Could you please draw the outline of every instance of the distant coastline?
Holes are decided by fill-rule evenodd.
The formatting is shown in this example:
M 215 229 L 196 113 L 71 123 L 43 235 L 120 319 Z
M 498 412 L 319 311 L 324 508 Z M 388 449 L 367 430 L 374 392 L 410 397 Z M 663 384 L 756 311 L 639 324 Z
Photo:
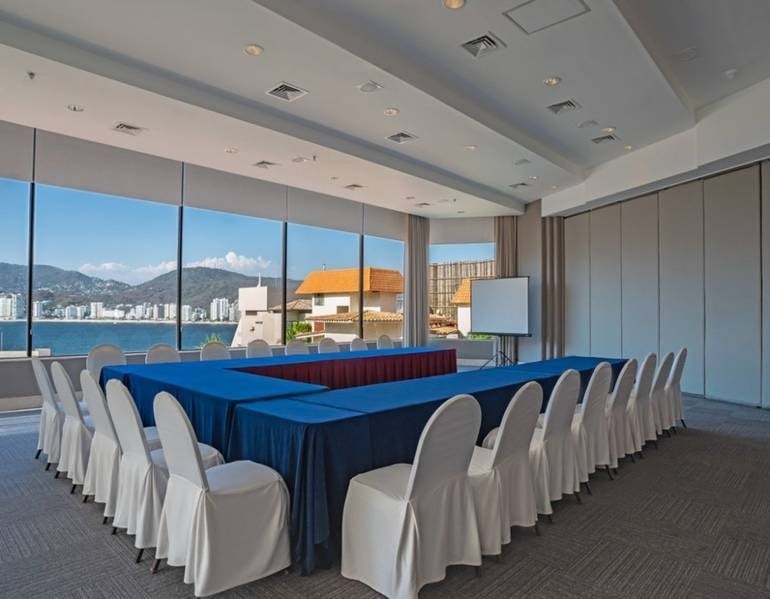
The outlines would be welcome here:
M 135 319 L 129 320 L 111 320 L 107 319 L 99 320 L 84 319 L 80 320 L 72 319 L 73 320 L 59 319 L 34 319 L 32 325 L 40 323 L 85 324 L 146 324 L 169 325 L 176 325 L 176 320 L 170 320 L 165 321 L 157 320 L 139 320 Z M 236 326 L 238 322 L 222 321 L 182 321 L 181 325 L 209 325 L 214 326 L 231 325 Z M 26 319 L 0 319 L 0 326 L 5 323 L 27 323 Z

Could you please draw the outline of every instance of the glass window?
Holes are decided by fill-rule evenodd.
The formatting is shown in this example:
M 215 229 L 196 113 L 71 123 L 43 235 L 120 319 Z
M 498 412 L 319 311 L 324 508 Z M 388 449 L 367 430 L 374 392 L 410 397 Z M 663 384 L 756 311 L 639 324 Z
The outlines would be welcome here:
M 43 355 L 86 354 L 94 345 L 111 342 L 126 351 L 142 351 L 159 342 L 175 345 L 176 338 L 174 317 L 177 292 L 176 268 L 178 208 L 170 205 L 42 185 L 36 186 L 33 285 L 33 351 Z
M 359 234 L 289 223 L 287 237 L 287 339 L 300 338 L 313 343 L 327 336 L 341 342 L 349 341 L 359 335 Z
M 393 339 L 402 339 L 403 333 L 404 279 L 403 274 L 405 251 L 405 245 L 403 241 L 372 236 L 366 236 L 364 240 L 364 274 L 365 278 L 364 291 L 364 339 L 376 339 L 382 334 L 387 334 Z
M 0 179 L 0 358 L 26 356 L 27 337 L 26 332 L 28 269 L 29 194 L 29 183 L 5 179 Z
M 282 222 L 196 208 L 185 208 L 183 222 L 182 319 L 182 348 L 195 349 L 212 340 L 217 340 L 234 347 L 244 346 L 254 339 L 262 339 L 272 344 L 281 343 L 282 281 Z
M 428 287 L 429 291 L 430 331 L 432 336 L 466 336 L 471 332 L 470 311 L 470 283 L 472 279 L 495 277 L 495 265 L 494 261 L 495 245 L 492 241 L 485 243 L 453 244 L 434 244 L 429 247 Z

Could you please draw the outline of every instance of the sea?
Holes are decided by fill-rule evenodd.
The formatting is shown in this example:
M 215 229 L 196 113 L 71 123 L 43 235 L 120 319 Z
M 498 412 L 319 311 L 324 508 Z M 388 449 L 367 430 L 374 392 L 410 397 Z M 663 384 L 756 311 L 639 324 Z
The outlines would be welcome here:
M 33 349 L 48 349 L 52 356 L 85 355 L 93 346 L 104 343 L 113 343 L 127 352 L 143 352 L 156 343 L 166 343 L 176 347 L 176 328 L 173 322 L 135 322 L 130 321 L 102 322 L 56 321 L 35 321 L 33 325 Z M 198 349 L 205 341 L 215 337 L 229 346 L 232 341 L 237 325 L 236 323 L 182 323 L 182 348 L 187 349 Z M 0 352 L 17 351 L 24 351 L 26 347 L 26 321 L 0 321 Z

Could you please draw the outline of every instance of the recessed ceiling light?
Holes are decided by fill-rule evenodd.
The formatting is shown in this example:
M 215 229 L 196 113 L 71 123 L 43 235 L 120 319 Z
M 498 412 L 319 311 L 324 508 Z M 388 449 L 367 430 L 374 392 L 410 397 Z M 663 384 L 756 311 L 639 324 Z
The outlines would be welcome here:
M 591 119 L 581 122 L 578 126 L 578 128 L 589 128 L 593 127 L 598 126 L 598 122 L 595 120 Z
M 624 150 L 629 151 L 633 149 L 633 146 L 629 145 L 625 145 L 627 146 L 624 146 Z
M 416 206 L 422 208 L 431 206 L 431 204 L 427 202 L 422 202 L 417 204 L 416 205 Z
M 78 112 L 76 113 L 82 112 L 85 110 L 83 106 L 75 104 L 69 104 L 68 106 L 67 104 L 67 109 L 73 112 Z
M 561 83 L 562 79 L 558 76 L 548 76 L 550 77 L 546 77 L 543 81 L 543 84 L 548 87 L 554 87 Z
M 336 176 L 331 176 L 330 179 L 333 180 L 338 180 L 338 177 Z
M 310 159 L 303 156 L 298 156 L 292 159 L 293 164 L 294 163 L 301 163 L 308 162 L 311 160 Z
M 244 51 L 247 55 L 256 57 L 260 55 L 264 52 L 264 48 L 257 44 L 249 44 L 244 47 Z
M 397 108 L 393 107 L 389 107 L 384 110 L 384 115 L 387 116 L 395 116 L 399 114 L 400 110 Z
M 605 133 L 612 133 L 616 131 L 616 127 L 612 126 L 608 126 L 601 129 L 602 132 Z
M 275 163 L 267 160 L 263 160 L 253 164 L 253 166 L 264 169 L 269 169 L 275 166 L 279 166 Z
M 440 203 L 449 203 L 450 200 L 445 198 L 444 199 L 440 199 L 439 202 Z
M 529 176 L 529 179 L 535 181 L 533 180 L 537 180 L 539 178 L 535 175 L 531 175 L 533 176 Z
M 383 85 L 377 82 L 371 80 L 360 84 L 356 86 L 360 91 L 366 93 L 370 93 L 378 91 L 383 89 L 384 87 Z
M 516 166 L 520 166 L 528 164 L 530 164 L 531 161 L 525 158 L 522 158 L 515 161 L 514 160 L 514 165 Z
M 238 148 L 232 147 L 228 147 L 224 149 L 225 153 L 230 154 L 237 154 L 238 152 Z
M 412 200 L 416 199 L 415 196 L 413 196 L 409 195 L 411 196 L 406 196 L 405 200 Z
M 559 188 L 559 185 L 553 185 L 552 184 L 551 189 L 555 190 Z
M 445 8 L 452 10 L 463 8 L 465 4 L 465 0 L 443 0 L 443 4 Z
M 471 144 L 463 146 L 465 147 L 463 148 L 470 151 L 474 151 L 478 148 L 476 147 L 478 146 Z
M 724 73 L 725 77 L 729 80 L 733 80 L 738 74 L 739 73 L 738 69 L 732 68 L 725 70 Z
M 353 183 L 345 186 L 345 189 L 347 189 L 351 191 L 358 191 L 364 188 L 363 187 L 362 185 Z

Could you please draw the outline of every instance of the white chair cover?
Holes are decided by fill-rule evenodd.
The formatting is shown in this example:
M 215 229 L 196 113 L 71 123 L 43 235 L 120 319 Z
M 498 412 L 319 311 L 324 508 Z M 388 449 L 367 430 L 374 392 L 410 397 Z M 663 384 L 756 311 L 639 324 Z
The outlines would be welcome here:
M 42 399 L 42 404 L 37 449 L 45 454 L 49 465 L 59 462 L 62 431 L 65 415 L 57 399 L 48 373 L 40 358 L 32 357 L 31 362 L 33 371 Z
M 216 341 L 212 341 L 205 344 L 200 351 L 200 361 L 211 360 L 227 360 L 231 358 L 231 356 L 227 348 L 223 343 Z
M 362 339 L 358 337 L 352 339 L 350 343 L 350 351 L 366 351 L 369 349 L 367 343 Z
M 95 429 L 92 441 L 83 489 L 83 495 L 90 495 L 94 497 L 94 501 L 105 504 L 103 516 L 108 517 L 114 517 L 117 499 L 119 463 L 121 454 L 119 442 L 101 388 L 88 370 L 84 369 L 81 373 L 80 378 L 84 398 L 89 406 Z
M 664 357 L 659 366 L 652 383 L 650 397 L 650 401 L 656 433 L 658 435 L 671 427 L 669 422 L 666 392 L 666 387 L 671 371 L 674 358 L 673 352 L 669 352 Z
M 671 427 L 675 427 L 679 421 L 683 422 L 683 408 L 681 386 L 681 380 L 687 357 L 687 349 L 682 347 L 678 353 L 675 359 L 670 376 L 665 389 L 668 408 L 668 418 Z
M 612 369 L 609 363 L 602 362 L 596 366 L 587 386 L 582 404 L 575 409 L 572 425 L 572 433 L 576 448 L 579 478 L 579 482 L 588 482 L 590 474 L 594 474 L 597 465 L 608 466 L 610 462 L 608 422 L 605 414 L 607 398 L 610 390 L 612 375 Z
M 115 365 L 126 365 L 126 358 L 122 350 L 118 347 L 112 344 L 102 344 L 96 346 L 90 350 L 86 360 L 86 367 L 98 382 L 100 380 L 101 370 L 104 366 Z
M 377 349 L 392 349 L 394 346 L 392 339 L 386 334 L 383 334 L 378 337 L 377 342 Z
M 637 359 L 629 359 L 621 370 L 612 393 L 608 397 L 606 411 L 608 427 L 608 432 L 610 467 L 618 468 L 618 460 L 627 454 L 627 448 L 634 443 L 628 439 L 632 434 L 631 427 L 627 411 L 628 402 L 635 380 L 637 369 Z
M 483 555 L 500 555 L 502 545 L 509 543 L 511 539 L 510 530 L 512 526 L 531 527 L 537 523 L 537 510 L 535 492 L 529 458 L 529 450 L 536 421 L 542 405 L 543 390 L 537 382 L 528 382 L 517 391 L 504 413 L 493 449 L 475 446 L 469 469 L 469 479 L 473 494 L 482 551 Z
M 285 355 L 304 355 L 309 354 L 309 345 L 302 340 L 295 339 L 288 342 L 285 347 Z
M 166 559 L 171 566 L 185 566 L 184 582 L 194 584 L 195 596 L 206 596 L 264 577 L 288 567 L 291 563 L 288 533 L 289 493 L 279 474 L 268 467 L 247 461 L 239 461 L 214 467 L 206 471 L 192 427 L 182 408 L 171 394 L 163 392 L 157 395 L 154 404 L 155 417 L 166 455 L 170 474 L 165 502 L 161 516 L 156 559 Z
M 626 453 L 631 454 L 641 451 L 644 444 L 649 440 L 653 440 L 657 438 L 655 430 L 652 408 L 650 404 L 650 393 L 657 360 L 655 353 L 649 353 L 645 358 L 639 371 L 635 386 L 632 391 L 627 406 L 627 416 L 631 434 L 627 441 Z
M 264 339 L 257 339 L 247 343 L 246 354 L 246 358 L 272 357 L 273 355 L 270 345 Z
M 328 338 L 323 338 L 318 344 L 317 350 L 319 354 L 332 353 L 339 353 L 339 347 L 335 340 Z
M 341 575 L 362 582 L 390 598 L 414 598 L 423 585 L 443 579 L 447 566 L 452 564 L 481 565 L 481 552 L 475 510 L 467 474 L 481 419 L 480 407 L 474 398 L 468 395 L 458 395 L 444 402 L 429 419 L 422 432 L 417 448 L 413 465 L 397 464 L 360 474 L 350 481 L 343 514 Z
M 167 344 L 160 343 L 152 346 L 147 352 L 145 359 L 145 364 L 170 363 L 177 363 L 181 361 L 180 355 L 177 349 Z
M 73 485 L 80 485 L 84 483 L 89 456 L 93 432 L 93 425 L 89 417 L 84 417 L 80 409 L 70 377 L 59 362 L 52 362 L 51 367 L 51 374 L 58 398 L 60 399 L 65 416 L 62 431 L 60 454 L 57 471 L 63 473 L 67 473 L 67 477 L 72 481 Z

